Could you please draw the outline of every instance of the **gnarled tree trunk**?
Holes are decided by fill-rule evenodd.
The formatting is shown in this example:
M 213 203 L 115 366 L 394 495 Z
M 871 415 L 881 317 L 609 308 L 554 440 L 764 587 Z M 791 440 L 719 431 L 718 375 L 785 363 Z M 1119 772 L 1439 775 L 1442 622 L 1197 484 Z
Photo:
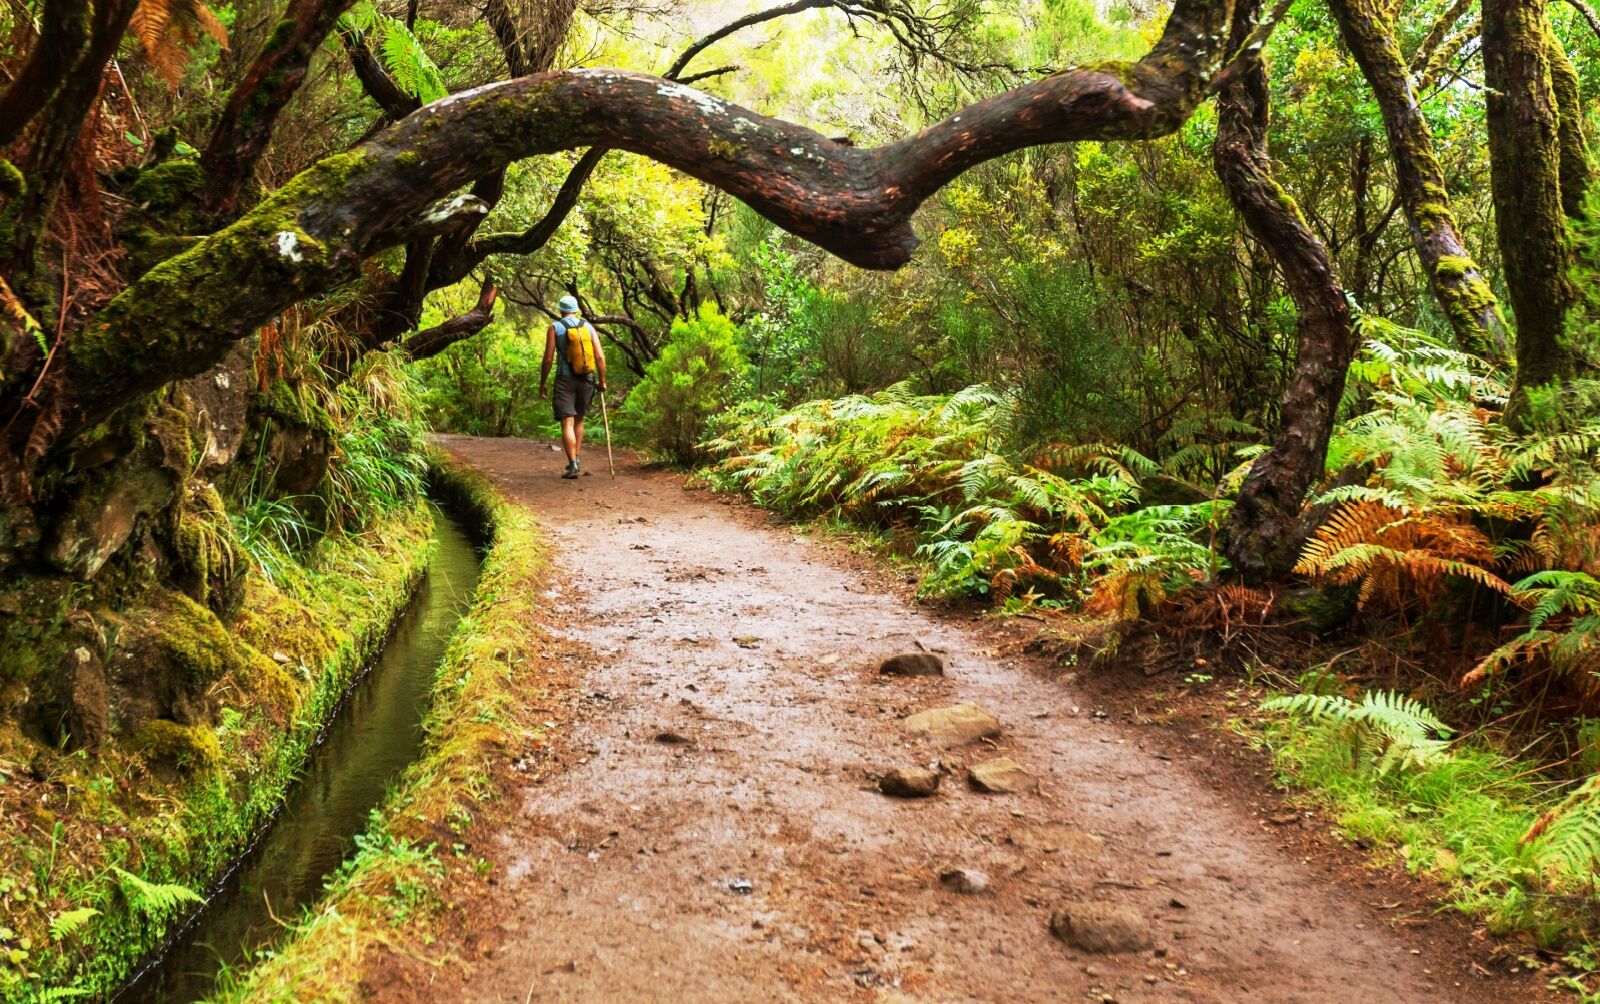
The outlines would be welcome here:
M 1435 297 L 1462 349 L 1490 360 L 1504 359 L 1510 351 L 1509 333 L 1494 296 L 1458 230 L 1429 127 L 1411 89 L 1410 72 L 1396 42 L 1394 22 L 1386 7 L 1377 0 L 1329 0 L 1329 7 L 1382 112 L 1403 211 L 1407 219 L 1413 243 Z
M 1335 415 L 1356 344 L 1347 301 L 1325 248 L 1306 224 L 1292 198 L 1273 180 L 1267 150 L 1268 94 L 1266 73 L 1258 57 L 1250 54 L 1217 96 L 1218 127 L 1213 152 L 1216 172 L 1245 225 L 1278 266 L 1298 310 L 1297 349 L 1294 368 L 1282 400 L 1280 424 L 1270 449 L 1255 461 L 1242 486 L 1227 531 L 1225 551 L 1237 574 L 1249 583 L 1278 577 L 1291 569 L 1304 536 L 1302 514 L 1305 496 L 1322 474 Z M 1261 0 L 1243 0 L 1233 13 L 1230 52 L 1246 46 Z
M 1569 279 L 1570 253 L 1565 224 L 1563 181 L 1563 117 L 1559 99 L 1559 47 L 1550 29 L 1543 0 L 1483 0 L 1483 45 L 1491 174 L 1496 223 L 1509 297 L 1517 326 L 1516 349 L 1517 374 L 1507 418 L 1519 425 L 1529 421 L 1529 391 L 1567 382 L 1577 374 L 1580 357 L 1567 339 L 1565 319 L 1576 298 Z

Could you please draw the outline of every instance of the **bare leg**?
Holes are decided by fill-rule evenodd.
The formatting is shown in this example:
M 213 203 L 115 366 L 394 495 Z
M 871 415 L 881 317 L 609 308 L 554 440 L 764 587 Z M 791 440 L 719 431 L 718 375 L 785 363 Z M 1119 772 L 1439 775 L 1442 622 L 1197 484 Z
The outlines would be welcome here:
M 581 423 L 574 417 L 569 416 L 561 419 L 563 445 L 569 462 L 576 460 L 581 442 Z

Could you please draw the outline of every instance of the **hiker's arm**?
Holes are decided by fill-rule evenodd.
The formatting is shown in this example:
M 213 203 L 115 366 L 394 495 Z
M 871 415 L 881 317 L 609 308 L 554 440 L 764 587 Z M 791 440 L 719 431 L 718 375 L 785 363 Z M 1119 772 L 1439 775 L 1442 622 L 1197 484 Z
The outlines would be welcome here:
M 596 329 L 590 326 L 589 331 L 591 339 L 595 349 L 598 381 L 598 388 L 603 392 L 606 388 L 606 358 L 601 340 Z
M 555 352 L 555 334 L 553 324 L 547 330 L 546 342 L 540 370 L 540 388 L 539 393 L 542 398 L 547 395 L 548 378 Z

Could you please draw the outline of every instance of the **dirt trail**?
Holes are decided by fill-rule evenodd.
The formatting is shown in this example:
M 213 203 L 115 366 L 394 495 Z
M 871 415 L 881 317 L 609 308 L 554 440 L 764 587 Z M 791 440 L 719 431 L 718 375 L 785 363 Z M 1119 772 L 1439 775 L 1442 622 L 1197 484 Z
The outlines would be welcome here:
M 1092 713 L 1088 697 L 1016 664 L 987 657 L 979 635 L 873 586 L 873 577 L 786 529 L 628 461 L 611 481 L 602 454 L 588 459 L 596 474 L 575 483 L 558 479 L 560 458 L 543 443 L 446 437 L 444 444 L 538 512 L 550 536 L 557 568 L 551 618 L 598 655 L 583 686 L 585 713 L 571 738 L 570 766 L 532 790 L 492 854 L 511 865 L 495 901 L 470 911 L 475 960 L 466 974 L 441 975 L 435 998 L 469 1001 L 1114 1001 L 1439 1002 L 1512 999 L 1509 986 L 1471 976 L 1462 956 L 1392 928 L 1369 904 L 1382 890 L 1337 888 L 1273 844 L 1254 817 L 1225 803 L 1181 762 Z M 1156 949 L 1124 956 L 1085 956 L 1049 934 L 1050 911 L 1070 897 L 1129 904 L 1152 922 Z M 1038 793 L 996 795 L 973 792 L 958 769 L 934 798 L 906 802 L 877 793 L 872 779 L 889 767 L 972 761 L 1003 753 L 1040 777 Z M 905 737 L 898 723 L 908 713 L 965 701 L 984 705 L 1004 726 L 998 743 L 943 752 Z M 946 678 L 883 680 L 875 670 L 882 659 L 922 643 L 945 656 Z M 976 896 L 942 888 L 937 876 L 950 867 L 982 868 L 994 883 Z

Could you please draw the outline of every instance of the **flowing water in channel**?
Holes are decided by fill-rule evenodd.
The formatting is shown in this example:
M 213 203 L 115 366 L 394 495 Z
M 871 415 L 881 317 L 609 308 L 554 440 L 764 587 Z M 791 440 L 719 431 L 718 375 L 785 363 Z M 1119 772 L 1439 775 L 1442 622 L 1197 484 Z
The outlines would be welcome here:
M 282 930 L 280 921 L 292 919 L 320 894 L 324 880 L 352 850 L 353 836 L 365 828 L 369 814 L 404 767 L 419 756 L 422 724 L 436 670 L 451 632 L 469 605 L 479 571 L 478 556 L 460 524 L 444 513 L 435 512 L 434 548 L 424 581 L 370 673 L 357 686 L 328 727 L 324 742 L 313 750 L 302 779 L 288 793 L 284 807 L 266 836 L 210 901 L 196 925 L 157 963 L 115 997 L 116 1004 L 189 1004 L 210 994 L 220 967 L 245 965 L 255 951 L 268 946 Z

